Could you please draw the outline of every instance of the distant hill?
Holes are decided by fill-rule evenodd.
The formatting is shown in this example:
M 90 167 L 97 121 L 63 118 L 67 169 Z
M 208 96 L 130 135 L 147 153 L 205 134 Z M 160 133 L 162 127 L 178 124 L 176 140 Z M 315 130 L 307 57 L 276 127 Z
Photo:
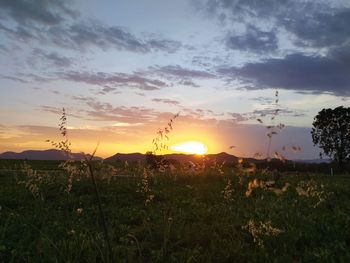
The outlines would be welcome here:
M 137 153 L 127 153 L 129 154 L 122 153 L 118 153 L 114 155 L 103 160 L 106 162 L 119 161 L 144 161 L 146 157 L 146 155 L 145 154 Z M 167 154 L 163 155 L 166 159 L 180 161 L 178 162 L 190 161 L 194 162 L 200 160 L 201 160 L 201 156 L 200 156 L 193 154 L 184 154 L 178 153 L 180 154 Z M 216 154 L 209 154 L 205 156 L 207 159 L 211 160 L 215 160 L 219 162 L 236 162 L 238 158 L 238 157 L 229 154 L 224 152 Z
M 301 163 L 317 164 L 326 163 L 330 163 L 333 161 L 330 159 L 296 159 L 298 160 L 293 160 L 294 162 Z
M 145 154 L 137 153 L 126 153 L 128 154 L 122 153 L 118 153 L 110 157 L 104 159 L 105 162 L 122 161 L 129 161 L 127 162 L 134 161 L 144 161 L 146 156 Z
M 9 159 L 36 160 L 67 160 L 67 157 L 62 151 L 54 149 L 49 149 L 51 150 L 32 150 L 24 151 L 19 153 L 13 152 L 5 152 L 1 154 L 0 155 L 0 159 Z M 72 153 L 72 158 L 75 160 L 80 160 L 84 158 L 84 155 L 81 153 Z M 102 158 L 96 156 L 92 159 L 95 160 L 102 160 Z

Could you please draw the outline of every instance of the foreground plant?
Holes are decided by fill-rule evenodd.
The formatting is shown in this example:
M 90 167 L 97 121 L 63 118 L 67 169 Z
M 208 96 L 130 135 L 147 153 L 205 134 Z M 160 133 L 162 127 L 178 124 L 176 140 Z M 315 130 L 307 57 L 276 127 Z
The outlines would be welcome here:
M 109 254 L 109 258 L 111 261 L 113 257 L 112 250 L 105 217 L 99 192 L 96 179 L 95 172 L 92 162 L 98 148 L 98 144 L 92 154 L 88 155 L 83 153 L 84 157 L 79 163 L 73 159 L 71 147 L 71 143 L 68 138 L 67 121 L 67 116 L 64 108 L 60 119 L 59 128 L 61 134 L 63 138 L 60 142 L 55 142 L 51 140 L 46 140 L 53 146 L 57 149 L 61 150 L 66 156 L 67 160 L 58 166 L 68 173 L 66 192 L 70 193 L 72 189 L 74 179 L 83 175 L 87 175 L 91 180 L 96 198 L 99 214 L 102 224 L 105 240 L 107 244 Z
M 28 164 L 25 162 L 19 167 L 20 171 L 24 172 L 25 177 L 21 180 L 18 181 L 18 184 L 22 184 L 30 191 L 34 198 L 39 198 L 39 196 L 41 200 L 45 200 L 48 186 L 53 184 L 55 180 L 54 176 L 51 173 L 51 175 L 46 172 L 39 171 L 32 169 L 32 167 Z
M 246 230 L 252 235 L 254 243 L 256 243 L 259 247 L 264 248 L 264 242 L 263 237 L 268 236 L 276 236 L 284 232 L 285 231 L 276 227 L 272 226 L 272 222 L 270 220 L 266 222 L 256 222 L 253 220 L 249 220 L 246 225 L 242 226 L 243 227 L 241 228 Z
M 137 192 L 141 193 L 143 196 L 145 201 L 145 205 L 149 205 L 153 200 L 155 196 L 151 189 L 151 180 L 154 176 L 156 172 L 164 173 L 167 171 L 174 172 L 175 167 L 170 163 L 161 155 L 156 155 L 161 152 L 168 149 L 167 143 L 169 140 L 169 135 L 173 128 L 173 124 L 175 120 L 179 117 L 179 112 L 170 119 L 164 128 L 158 130 L 155 137 L 152 141 L 152 151 L 148 151 L 146 154 L 145 166 L 144 166 L 141 177 L 141 181 L 137 184 L 138 188 Z
M 318 184 L 315 180 L 311 180 L 307 181 L 301 180 L 303 181 L 300 181 L 295 189 L 297 192 L 299 196 L 311 199 L 313 204 L 312 205 L 313 209 L 317 207 L 327 199 L 332 193 L 328 192 L 327 193 L 323 184 Z
M 223 197 L 226 202 L 229 202 L 233 200 L 233 195 L 234 189 L 233 191 L 232 183 L 230 179 L 228 179 L 225 187 L 222 192 Z
M 150 175 L 150 170 L 146 168 L 144 168 L 141 180 L 138 184 L 138 188 L 137 192 L 141 193 L 143 196 L 145 201 L 145 205 L 149 205 L 153 200 L 155 196 L 152 192 L 152 191 L 150 187 L 150 179 L 151 173 Z

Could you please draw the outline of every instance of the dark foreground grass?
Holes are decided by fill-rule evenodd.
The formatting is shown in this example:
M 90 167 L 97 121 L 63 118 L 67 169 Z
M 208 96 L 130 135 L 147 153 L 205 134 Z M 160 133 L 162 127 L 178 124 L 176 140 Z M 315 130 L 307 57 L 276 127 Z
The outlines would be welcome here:
M 137 192 L 139 179 L 135 178 L 116 178 L 109 182 L 99 181 L 99 187 L 113 252 L 113 262 L 350 262 L 350 178 L 346 176 L 329 176 L 302 174 L 282 174 L 278 184 L 290 183 L 291 187 L 281 195 L 262 189 L 255 189 L 250 197 L 245 196 L 248 183 L 252 178 L 268 176 L 256 175 L 245 176 L 241 182 L 235 172 L 227 172 L 223 175 L 209 174 L 205 176 L 181 176 L 169 178 L 158 177 L 152 179 L 150 186 L 155 197 L 147 207 L 141 193 Z M 22 185 L 18 185 L 15 176 L 7 171 L 0 174 L 0 262 L 109 262 L 107 247 L 102 230 L 93 188 L 88 178 L 74 183 L 71 194 L 65 193 L 58 182 L 49 185 L 45 192 L 45 199 L 36 198 Z M 295 188 L 300 180 L 310 181 L 311 179 L 324 186 L 325 200 L 316 206 L 318 199 L 314 197 L 299 196 Z M 229 177 L 231 179 L 233 192 L 230 200 L 225 200 L 222 192 Z M 262 226 L 270 226 L 277 231 L 269 231 Z

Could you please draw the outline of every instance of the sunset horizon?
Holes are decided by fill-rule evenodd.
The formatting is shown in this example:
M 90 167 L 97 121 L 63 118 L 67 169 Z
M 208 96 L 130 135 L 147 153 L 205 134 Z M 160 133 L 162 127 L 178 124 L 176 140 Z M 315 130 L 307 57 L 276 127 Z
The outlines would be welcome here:
M 349 53 L 348 26 L 350 5 L 345 1 L 324 1 L 318 4 L 311 1 L 291 2 L 284 5 L 273 1 L 267 1 L 266 6 L 242 1 L 180 1 L 172 2 L 153 0 L 149 2 L 127 1 L 108 1 L 103 4 L 78 0 L 45 2 L 7 1 L 0 4 L 0 58 L 0 93 L 0 152 L 49 149 L 46 140 L 60 141 L 58 126 L 63 107 L 67 115 L 67 128 L 73 151 L 90 153 L 99 142 L 98 152 L 103 158 L 118 152 L 146 152 L 152 149 L 152 142 L 158 130 L 164 128 L 173 116 L 179 113 L 167 142 L 169 148 L 192 140 L 204 143 L 208 153 L 228 152 L 237 156 L 251 157 L 258 152 L 263 154 L 281 152 L 289 159 L 319 159 L 320 149 L 312 143 L 311 132 L 313 119 L 320 110 L 340 106 L 350 106 L 348 59 Z M 267 126 L 285 125 L 269 142 Z M 293 147 L 300 147 L 300 151 L 292 151 Z M 277 109 L 278 115 L 272 118 Z M 275 96 L 278 91 L 278 103 Z
M 174 263 L 189 262 L 245 262 L 250 263 L 273 262 L 350 262 L 350 0 L 24 0 L 0 0 L 0 262 L 94 263 L 135 262 Z

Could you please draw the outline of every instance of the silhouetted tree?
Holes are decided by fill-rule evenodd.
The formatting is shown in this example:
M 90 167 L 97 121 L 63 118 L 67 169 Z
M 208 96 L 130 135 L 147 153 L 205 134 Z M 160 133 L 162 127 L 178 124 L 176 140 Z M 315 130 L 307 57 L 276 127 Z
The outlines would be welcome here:
M 344 162 L 350 159 L 350 108 L 345 108 L 341 106 L 334 109 L 323 109 L 315 116 L 311 133 L 312 135 L 313 143 L 318 146 L 322 149 L 324 154 L 332 158 L 337 161 L 340 169 L 343 170 L 344 166 Z

